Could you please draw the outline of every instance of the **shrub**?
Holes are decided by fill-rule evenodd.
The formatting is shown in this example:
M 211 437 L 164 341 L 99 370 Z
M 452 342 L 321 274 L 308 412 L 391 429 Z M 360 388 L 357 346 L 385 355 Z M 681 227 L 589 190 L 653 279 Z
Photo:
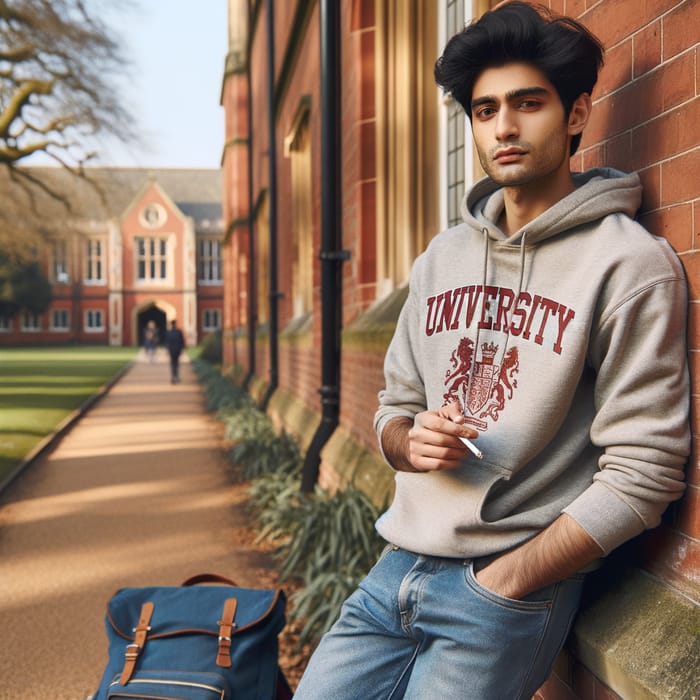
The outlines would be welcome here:
M 249 492 L 251 507 L 260 529 L 259 539 L 265 539 L 276 544 L 282 579 L 297 579 L 303 586 L 291 596 L 290 622 L 297 622 L 302 626 L 298 644 L 316 643 L 338 616 L 341 606 L 379 556 L 384 543 L 373 528 L 380 511 L 365 494 L 351 485 L 331 496 L 318 488 L 314 494 L 301 494 L 300 487 L 303 458 L 297 442 L 287 433 L 277 434 L 270 419 L 256 407 L 250 396 L 209 364 L 198 359 L 195 368 L 204 386 L 209 409 L 218 411 L 218 418 L 225 423 L 225 437 L 233 442 L 229 455 L 232 462 L 241 467 L 244 478 L 251 481 Z
M 352 486 L 331 496 L 320 490 L 310 496 L 298 493 L 298 482 L 284 480 L 277 481 L 285 486 L 275 497 L 270 495 L 268 483 L 261 489 L 264 505 L 258 516 L 263 535 L 279 544 L 277 555 L 281 561 L 281 579 L 296 578 L 304 584 L 292 597 L 293 605 L 289 615 L 290 621 L 297 621 L 303 624 L 299 639 L 299 645 L 317 642 L 338 616 L 343 601 L 347 598 L 377 559 L 384 544 L 374 530 L 374 522 L 380 513 L 367 496 Z
M 222 363 L 222 334 L 221 330 L 216 330 L 206 336 L 201 344 L 198 358 L 208 363 L 219 365 Z
M 251 409 L 254 405 L 253 400 L 245 390 L 235 384 L 227 377 L 222 375 L 218 368 L 198 357 L 192 363 L 194 370 L 203 386 L 207 409 L 211 411 L 226 411 L 231 412 L 244 407 Z

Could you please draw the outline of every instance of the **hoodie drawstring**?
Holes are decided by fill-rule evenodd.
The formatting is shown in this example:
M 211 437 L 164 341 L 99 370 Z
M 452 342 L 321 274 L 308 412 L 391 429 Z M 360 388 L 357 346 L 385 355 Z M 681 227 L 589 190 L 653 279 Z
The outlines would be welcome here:
M 487 227 L 482 227 L 482 233 L 484 242 L 481 289 L 481 306 L 479 319 L 483 316 L 484 306 L 485 289 L 488 277 L 489 243 L 489 235 Z M 473 369 L 476 363 L 472 362 L 472 371 L 469 372 L 468 376 L 465 396 L 462 409 L 462 411 L 466 416 L 467 408 L 467 403 L 469 400 L 474 372 Z M 477 322 L 474 350 L 475 359 L 479 348 L 480 330 L 480 321 Z
M 508 318 L 506 327 L 504 347 L 499 360 L 500 364 L 505 358 L 509 345 L 511 323 L 513 318 L 515 308 L 523 288 L 525 273 L 525 257 L 527 232 L 523 232 L 520 239 L 519 272 L 518 286 Z M 487 282 L 488 278 L 488 266 L 490 249 L 488 228 L 483 227 L 482 231 L 484 242 L 481 291 L 481 306 L 479 318 L 477 324 L 474 349 L 475 357 L 479 350 L 480 330 L 481 320 L 484 312 Z M 474 373 L 475 362 L 472 362 L 472 369 L 469 373 L 467 383 L 463 409 L 465 416 L 467 411 L 467 404 L 469 400 Z
M 506 354 L 508 349 L 510 337 L 510 330 L 515 308 L 519 299 L 523 287 L 525 266 L 525 249 L 527 232 L 524 231 L 520 240 L 520 266 L 518 286 L 508 318 L 506 329 L 506 335 L 503 352 L 500 359 L 501 363 Z

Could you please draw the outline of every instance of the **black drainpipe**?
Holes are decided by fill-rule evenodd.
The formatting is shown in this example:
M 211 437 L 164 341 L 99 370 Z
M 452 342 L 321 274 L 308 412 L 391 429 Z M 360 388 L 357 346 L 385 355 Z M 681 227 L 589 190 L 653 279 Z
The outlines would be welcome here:
M 253 114 L 251 57 L 252 51 L 252 19 L 250 5 L 248 1 L 247 6 L 247 19 L 248 27 L 246 68 L 247 86 L 248 146 L 248 199 L 249 203 L 248 224 L 248 240 L 249 244 L 248 257 L 248 371 L 242 386 L 247 388 L 256 371 L 257 298 L 257 267 L 255 251 L 255 227 L 254 204 L 253 163 Z
M 318 479 L 321 450 L 333 433 L 339 422 L 340 396 L 340 368 L 342 313 L 342 263 L 349 258 L 349 252 L 342 249 L 341 210 L 341 187 L 340 94 L 340 3 L 335 0 L 320 0 L 321 87 L 321 248 L 320 252 L 321 278 L 321 385 L 319 392 L 321 396 L 322 418 L 305 457 L 301 487 L 302 492 L 312 492 Z
M 276 172 L 275 85 L 274 19 L 274 0 L 266 0 L 267 39 L 268 45 L 268 119 L 269 141 L 269 298 L 269 338 L 270 380 L 265 394 L 262 399 L 259 407 L 262 411 L 266 410 L 269 401 L 278 386 L 279 371 L 278 362 L 278 306 L 279 294 L 277 276 L 277 176 Z

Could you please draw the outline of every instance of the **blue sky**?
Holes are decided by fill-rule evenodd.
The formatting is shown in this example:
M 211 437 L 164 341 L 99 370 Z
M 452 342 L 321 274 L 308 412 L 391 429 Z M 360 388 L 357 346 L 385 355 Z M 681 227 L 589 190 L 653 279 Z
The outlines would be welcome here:
M 224 63 L 227 49 L 227 0 L 140 0 L 135 7 L 122 13 L 115 12 L 109 19 L 124 41 L 124 52 L 135 65 L 132 78 L 123 85 L 125 101 L 136 117 L 149 149 L 125 149 L 116 144 L 109 144 L 99 162 L 105 165 L 151 167 L 219 167 L 224 138 L 224 114 L 219 102 Z

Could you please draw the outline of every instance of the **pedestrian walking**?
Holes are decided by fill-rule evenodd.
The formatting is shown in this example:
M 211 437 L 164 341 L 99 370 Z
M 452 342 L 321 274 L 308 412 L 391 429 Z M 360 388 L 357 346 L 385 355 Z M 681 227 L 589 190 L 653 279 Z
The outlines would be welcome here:
M 176 320 L 173 319 L 169 330 L 165 334 L 164 342 L 169 354 L 170 359 L 171 379 L 171 384 L 179 383 L 179 364 L 180 356 L 185 346 L 185 340 L 182 332 L 177 326 Z
M 157 327 L 154 321 L 150 319 L 144 331 L 144 348 L 148 357 L 150 362 L 153 362 L 155 358 L 155 354 L 159 340 Z

